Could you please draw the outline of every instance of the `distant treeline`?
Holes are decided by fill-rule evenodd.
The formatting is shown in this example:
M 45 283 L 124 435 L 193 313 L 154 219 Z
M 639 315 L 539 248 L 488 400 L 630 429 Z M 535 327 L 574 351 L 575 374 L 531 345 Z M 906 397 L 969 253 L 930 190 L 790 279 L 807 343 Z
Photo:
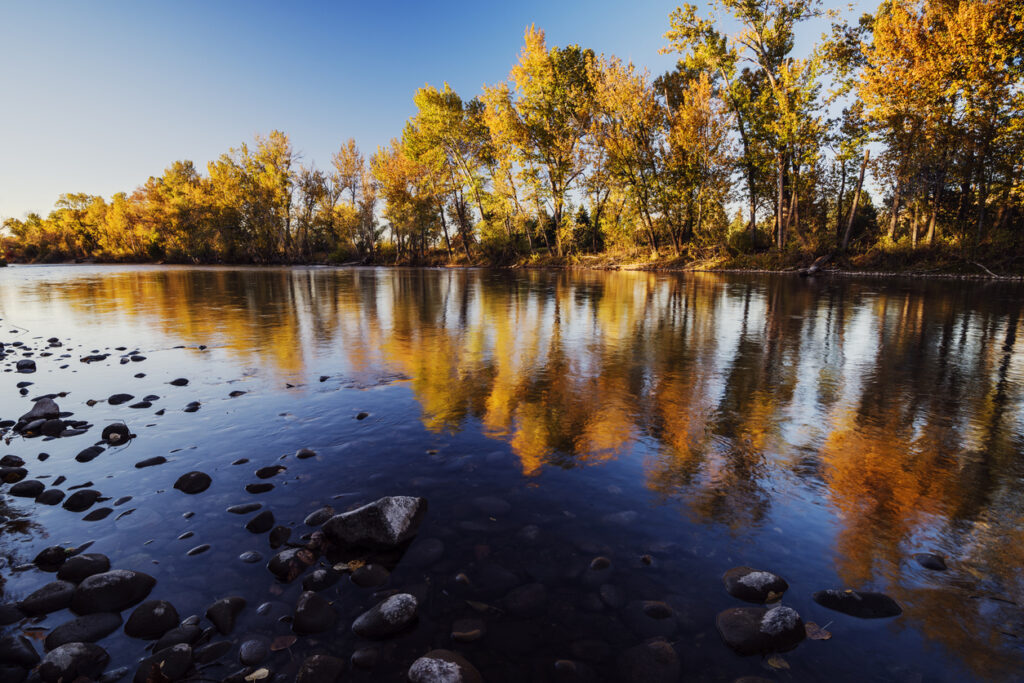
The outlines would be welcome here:
M 530 27 L 518 61 L 506 79 L 466 101 L 449 87 L 425 86 L 414 95 L 417 111 L 399 136 L 366 158 L 350 138 L 325 170 L 299 164 L 287 135 L 277 130 L 211 161 L 204 176 L 191 161 L 177 161 L 130 194 L 118 193 L 109 200 L 85 194 L 62 194 L 50 215 L 4 220 L 8 254 L 24 260 L 100 259 L 199 262 L 403 261 L 510 262 L 602 252 L 690 259 L 742 254 L 906 253 L 940 247 L 948 252 L 1019 254 L 1024 226 L 1024 5 L 1017 0 L 891 1 L 851 25 L 824 10 L 819 0 L 720 0 L 707 18 L 688 4 L 670 13 L 665 51 L 679 55 L 675 69 L 659 76 L 580 46 L 549 47 L 542 31 Z M 803 58 L 794 56 L 795 34 L 806 21 L 828 19 L 832 27 Z M 874 205 L 865 178 L 882 192 Z

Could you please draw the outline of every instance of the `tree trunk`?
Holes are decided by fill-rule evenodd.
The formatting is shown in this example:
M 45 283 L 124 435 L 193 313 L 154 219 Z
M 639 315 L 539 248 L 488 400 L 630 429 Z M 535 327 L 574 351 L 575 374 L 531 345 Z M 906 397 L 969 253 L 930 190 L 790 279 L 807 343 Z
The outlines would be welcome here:
M 869 160 L 870 150 L 865 150 L 864 158 L 861 167 L 852 205 L 841 245 L 840 250 L 845 252 L 848 246 L 851 235 L 851 231 L 858 206 L 867 164 Z
M 841 240 L 842 234 L 843 200 L 845 192 L 846 172 L 846 159 L 841 161 L 841 180 L 839 194 L 837 198 L 836 225 L 836 238 L 837 242 Z
M 914 211 L 911 231 L 912 249 L 916 249 L 917 244 L 920 210 L 920 203 L 918 201 L 914 203 Z
M 781 251 L 784 246 L 784 226 L 783 222 L 784 204 L 784 171 L 782 155 L 777 153 L 776 164 L 777 162 L 777 203 L 776 218 L 777 248 Z
M 894 192 L 893 203 L 891 211 L 890 222 L 887 235 L 889 240 L 893 242 L 900 209 L 901 194 L 902 184 L 901 179 L 897 178 L 897 180 Z
M 440 221 L 441 223 L 449 261 L 451 262 L 453 258 L 452 248 L 447 225 L 444 214 L 444 206 L 439 202 L 438 208 Z

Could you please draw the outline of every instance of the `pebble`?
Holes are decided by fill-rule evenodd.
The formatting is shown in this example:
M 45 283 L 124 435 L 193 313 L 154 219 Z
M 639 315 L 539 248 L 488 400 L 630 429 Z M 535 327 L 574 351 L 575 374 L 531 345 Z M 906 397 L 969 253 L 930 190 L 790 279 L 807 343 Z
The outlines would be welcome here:
M 296 608 L 292 624 L 293 631 L 300 635 L 305 635 L 323 632 L 333 627 L 337 621 L 337 615 L 326 598 L 313 591 L 304 591 L 300 596 Z
M 386 638 L 401 632 L 414 623 L 417 617 L 418 600 L 409 593 L 400 593 L 390 597 L 379 603 L 358 617 L 352 624 L 352 629 L 357 635 L 372 639 Z
M 261 534 L 271 530 L 274 526 L 275 520 L 273 513 L 269 510 L 264 510 L 252 518 L 245 524 L 245 528 L 252 533 L 257 534 Z
M 125 632 L 129 637 L 147 640 L 157 640 L 178 624 L 179 618 L 178 613 L 172 604 L 163 600 L 153 600 L 142 603 L 133 611 L 125 625 Z
M 207 474 L 197 471 L 193 471 L 185 474 L 178 478 L 173 487 L 187 494 L 197 494 L 206 490 L 210 485 L 212 480 Z
M 897 602 L 890 597 L 881 593 L 830 589 L 814 593 L 812 597 L 815 602 L 827 608 L 852 616 L 860 618 L 884 618 L 902 615 L 902 609 Z
M 229 635 L 233 629 L 237 618 L 246 605 L 245 599 L 239 596 L 232 596 L 217 600 L 207 609 L 205 615 L 214 625 L 221 635 Z
M 269 649 L 265 641 L 257 639 L 251 639 L 243 642 L 239 649 L 239 659 L 240 663 L 246 666 L 256 666 L 265 660 L 269 653 Z
M 414 661 L 407 673 L 408 680 L 412 683 L 482 683 L 482 678 L 478 670 L 467 660 L 462 656 L 449 650 L 437 649 L 428 652 L 423 656 Z

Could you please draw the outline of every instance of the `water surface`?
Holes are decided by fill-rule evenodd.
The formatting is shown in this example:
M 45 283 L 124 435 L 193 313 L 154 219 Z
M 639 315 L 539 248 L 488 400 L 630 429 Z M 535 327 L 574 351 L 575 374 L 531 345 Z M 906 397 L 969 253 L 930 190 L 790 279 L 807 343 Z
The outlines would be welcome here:
M 306 514 L 328 503 L 340 511 L 388 494 L 423 495 L 431 509 L 418 537 L 441 539 L 445 555 L 427 568 L 398 564 L 385 589 L 408 589 L 423 597 L 419 627 L 385 645 L 383 663 L 371 673 L 349 672 L 355 679 L 399 680 L 411 661 L 433 647 L 458 648 L 489 680 L 555 680 L 555 659 L 576 659 L 580 674 L 613 681 L 616 654 L 652 636 L 629 616 L 633 600 L 664 600 L 676 613 L 668 634 L 688 680 L 726 680 L 747 674 L 802 681 L 907 681 L 1014 680 L 1024 672 L 1024 482 L 1023 356 L 1017 345 L 1022 288 L 998 283 L 627 273 L 510 272 L 389 269 L 281 269 L 64 266 L 0 270 L 0 340 L 33 343 L 59 336 L 71 358 L 37 357 L 38 373 L 0 376 L 0 416 L 17 419 L 36 395 L 64 391 L 61 408 L 97 425 L 86 435 L 49 441 L 14 437 L 5 450 L 28 459 L 31 478 L 64 475 L 68 486 L 89 481 L 110 497 L 132 496 L 127 516 L 88 523 L 74 513 L 8 497 L 2 505 L 3 600 L 15 600 L 53 578 L 37 571 L 11 572 L 48 545 L 93 542 L 118 567 L 140 569 L 159 579 L 152 596 L 172 601 L 182 616 L 201 612 L 215 598 L 238 593 L 250 601 L 232 640 L 289 633 L 277 617 L 295 604 L 301 586 L 276 583 L 263 564 L 242 564 L 237 555 L 252 549 L 270 558 L 266 537 L 249 534 L 225 507 L 257 499 L 300 536 Z M 782 658 L 788 670 L 730 652 L 715 631 L 715 614 L 742 604 L 724 592 L 722 572 L 743 564 L 777 572 L 791 584 L 783 602 L 832 633 L 830 641 L 808 641 Z M 362 642 L 347 630 L 352 619 L 380 597 L 345 580 L 327 592 L 342 617 L 336 632 L 305 638 L 267 663 L 274 671 L 289 672 L 311 651 L 348 657 Z M 828 611 L 810 600 L 816 590 L 842 587 L 885 591 L 905 609 L 899 618 L 867 621 Z M 547 608 L 534 619 L 515 619 L 499 610 L 505 591 L 536 580 L 548 590 Z M 84 465 L 73 458 L 113 420 L 126 420 L 139 438 Z M 596 555 L 612 559 L 610 584 L 627 605 L 608 607 L 583 571 Z M 286 466 L 273 491 L 255 496 L 243 491 L 257 467 L 280 462 Z M 488 632 L 476 643 L 453 643 L 449 635 L 454 618 L 484 618 Z M 197 468 L 213 476 L 213 487 L 196 497 L 171 489 L 178 475 Z M 143 645 L 117 634 L 102 641 L 117 665 L 132 665 Z M 86 402 L 120 392 L 160 395 L 150 410 Z M 933 572 L 914 562 L 917 551 L 943 554 L 950 570 Z M 140 351 L 147 360 L 121 364 L 117 347 Z M 132 464 L 159 454 L 170 461 L 139 471 Z M 94 350 L 113 353 L 105 363 L 78 362 Z M 590 663 L 578 656 L 587 641 L 598 642 Z M 38 624 L 49 628 L 70 618 L 63 611 Z M 13 385 L 24 378 L 36 382 L 22 398 Z M 290 455 L 305 446 L 319 457 L 300 461 Z M 268 601 L 280 611 L 261 617 L 254 607 Z M 184 553 L 202 542 L 213 548 L 192 558 Z M 207 671 L 214 678 L 239 668 L 226 665 Z M 181 412 L 194 399 L 203 403 L 198 413 Z M 185 388 L 166 384 L 177 376 L 191 379 Z

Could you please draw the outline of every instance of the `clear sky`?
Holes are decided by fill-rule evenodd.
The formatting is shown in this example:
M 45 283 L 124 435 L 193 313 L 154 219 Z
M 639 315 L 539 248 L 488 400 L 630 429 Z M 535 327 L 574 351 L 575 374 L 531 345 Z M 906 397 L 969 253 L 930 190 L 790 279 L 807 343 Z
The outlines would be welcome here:
M 130 191 L 177 159 L 191 159 L 205 172 L 205 163 L 258 134 L 280 129 L 289 135 L 303 162 L 328 167 L 331 154 L 350 136 L 368 153 L 398 134 L 414 109 L 412 97 L 417 87 L 447 81 L 466 99 L 479 93 L 482 85 L 505 79 L 520 50 L 524 28 L 532 23 L 545 30 L 550 45 L 578 44 L 646 66 L 656 75 L 672 67 L 673 57 L 657 55 L 675 0 L 575 0 L 363 2 L 47 2 L 0 0 L 0 219 L 36 211 L 46 215 L 61 192 L 83 192 L 108 197 L 117 191 Z

